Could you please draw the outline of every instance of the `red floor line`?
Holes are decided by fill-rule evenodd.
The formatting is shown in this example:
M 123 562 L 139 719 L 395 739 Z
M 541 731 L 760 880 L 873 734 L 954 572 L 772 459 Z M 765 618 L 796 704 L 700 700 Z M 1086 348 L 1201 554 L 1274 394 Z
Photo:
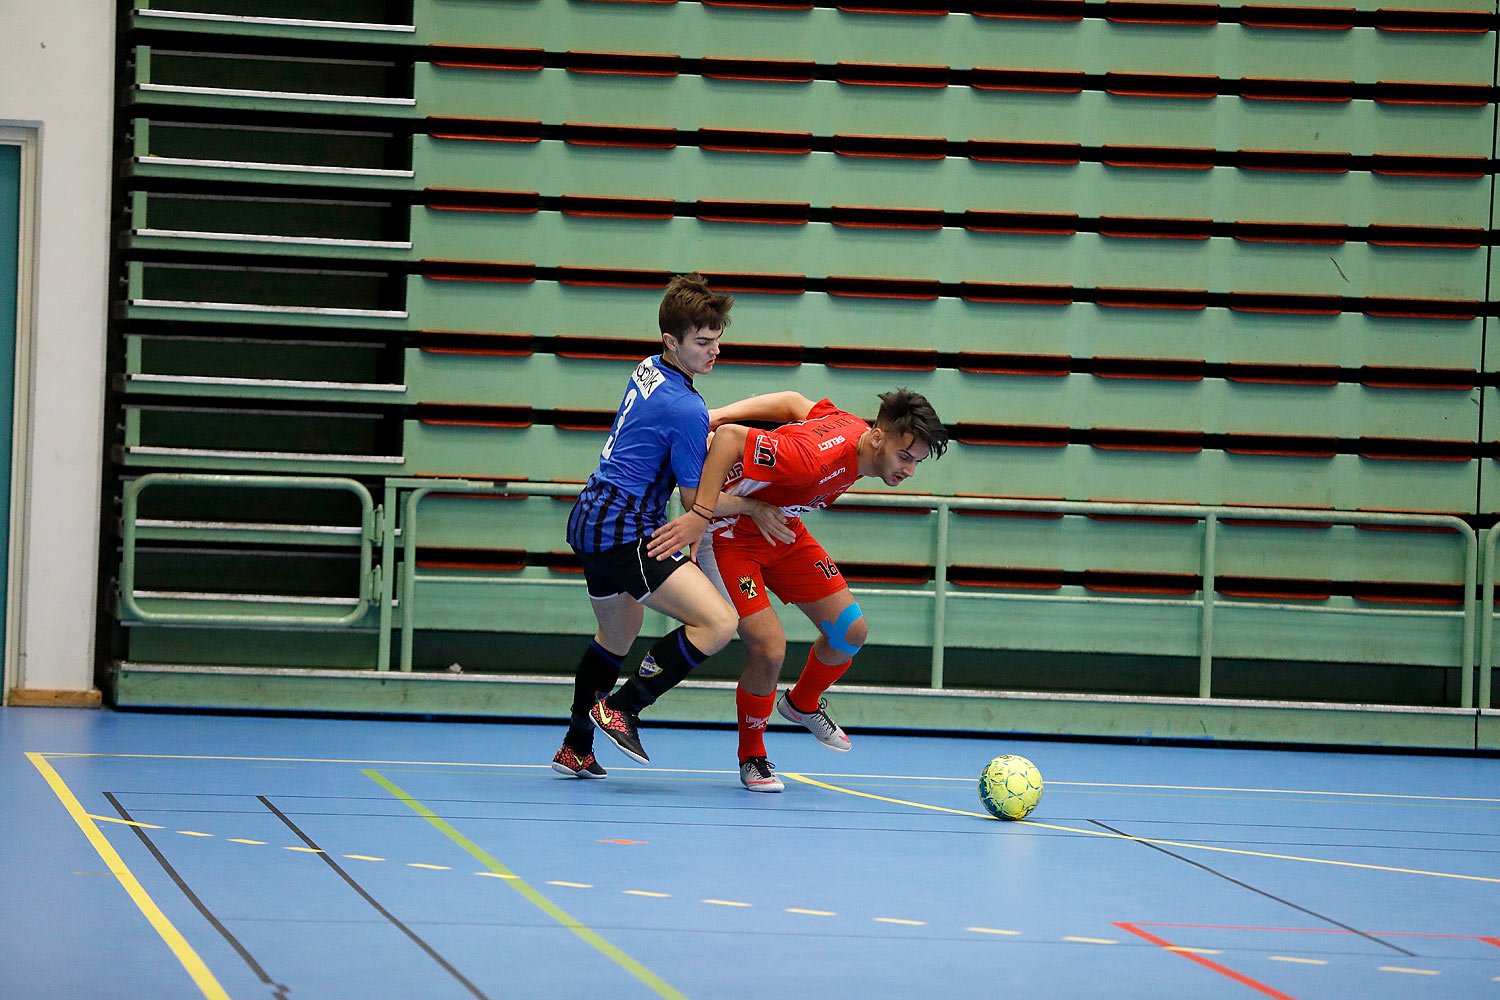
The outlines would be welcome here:
M 1114 922 L 1116 926 L 1147 941 L 1216 972 L 1275 1000 L 1297 1000 L 1292 997 L 1227 967 L 1201 956 L 1190 952 L 1177 950 L 1175 945 L 1168 941 L 1143 930 L 1132 924 L 1121 922 Z
M 1307 933 L 1349 934 L 1354 932 L 1340 928 L 1311 928 L 1235 925 L 1182 923 L 1142 922 L 1132 926 L 1143 927 L 1164 927 L 1198 929 L 1210 929 Z

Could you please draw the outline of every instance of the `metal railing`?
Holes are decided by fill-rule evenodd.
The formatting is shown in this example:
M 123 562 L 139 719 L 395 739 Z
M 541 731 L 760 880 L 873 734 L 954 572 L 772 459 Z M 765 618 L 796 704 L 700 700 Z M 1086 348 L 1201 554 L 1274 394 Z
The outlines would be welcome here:
M 1460 653 L 1456 667 L 1460 670 L 1461 708 L 1473 708 L 1477 618 L 1483 617 L 1483 639 L 1479 667 L 1479 705 L 1488 706 L 1490 691 L 1490 646 L 1493 633 L 1494 551 L 1499 531 L 1490 531 L 1487 537 L 1483 604 L 1476 603 L 1479 548 L 1476 532 L 1459 517 L 1444 515 L 1171 504 L 1067 501 L 868 494 L 861 493 L 848 497 L 862 507 L 917 508 L 936 512 L 933 546 L 934 581 L 930 587 L 898 589 L 851 588 L 852 592 L 932 601 L 931 688 L 942 688 L 949 602 L 955 600 L 1024 600 L 1192 607 L 1193 600 L 1158 598 L 1029 597 L 953 591 L 948 582 L 949 519 L 954 510 L 1128 517 L 1195 518 L 1203 524 L 1200 560 L 1201 586 L 1198 592 L 1198 697 L 1211 698 L 1215 635 L 1215 586 L 1219 520 L 1293 522 L 1438 529 L 1459 535 L 1464 554 L 1462 610 L 1345 609 L 1238 599 L 1233 606 L 1307 613 L 1462 619 Z M 548 483 L 387 480 L 387 507 L 392 510 L 400 488 L 410 488 L 403 505 L 400 619 L 402 629 L 400 670 L 412 668 L 412 637 L 416 626 L 418 509 L 423 498 L 439 492 L 498 493 L 544 496 L 576 495 L 577 485 Z M 382 602 L 382 669 L 389 669 L 389 592 Z M 505 585 L 507 577 L 470 577 L 469 582 Z M 385 564 L 389 567 L 395 531 L 386 531 Z
M 153 473 L 125 483 L 122 500 L 122 556 L 119 583 L 119 600 L 126 614 L 145 622 L 169 623 L 236 624 L 336 627 L 350 626 L 364 618 L 380 584 L 381 569 L 373 566 L 373 547 L 377 536 L 387 533 L 369 491 L 356 480 L 332 477 L 258 476 L 187 473 Z M 151 487 L 213 487 L 342 490 L 354 493 L 360 504 L 359 546 L 360 561 L 358 593 L 348 600 L 354 605 L 343 615 L 300 614 L 246 610 L 242 612 L 155 611 L 141 606 L 135 584 L 139 525 L 138 510 L 140 494 Z M 256 607 L 277 602 L 266 595 L 211 595 L 227 603 L 241 602 Z M 244 531 L 244 524 L 223 524 L 225 532 Z M 216 526 L 210 522 L 202 530 L 211 535 Z M 285 603 L 300 603 L 296 598 L 288 597 Z
M 385 504 L 375 507 L 368 490 L 356 480 L 334 477 L 177 473 L 154 473 L 124 485 L 120 601 L 124 613 L 143 622 L 338 627 L 351 626 L 366 618 L 371 602 L 377 605 L 379 636 L 378 670 L 391 670 L 393 630 L 401 629 L 398 670 L 412 671 L 419 584 L 449 578 L 421 576 L 417 568 L 422 502 L 433 494 L 458 493 L 567 497 L 577 494 L 577 484 L 390 478 L 385 481 Z M 1496 553 L 1500 529 L 1488 531 L 1481 547 L 1475 531 L 1461 518 L 1445 515 L 1144 503 L 976 498 L 858 493 L 848 498 L 861 507 L 920 509 L 935 513 L 932 547 L 934 578 L 928 586 L 901 588 L 850 588 L 857 595 L 876 595 L 925 601 L 931 604 L 930 686 L 943 689 L 945 652 L 951 601 L 1023 601 L 1120 606 L 1197 607 L 1198 697 L 1211 698 L 1216 626 L 1216 566 L 1220 519 L 1436 529 L 1456 534 L 1463 547 L 1463 607 L 1453 610 L 1344 608 L 1248 599 L 1233 600 L 1232 607 L 1319 614 L 1461 619 L 1460 651 L 1455 666 L 1460 672 L 1460 707 L 1489 706 L 1492 695 Z M 264 595 L 194 595 L 247 604 L 244 612 L 155 610 L 142 606 L 135 586 L 140 493 L 162 485 L 344 490 L 354 494 L 360 502 L 360 584 L 349 611 L 342 615 L 265 612 Z M 1201 584 L 1194 597 L 1109 597 L 980 593 L 948 583 L 951 513 L 968 510 L 1025 514 L 1195 519 L 1202 523 L 1199 557 Z M 520 582 L 515 577 L 466 575 L 463 582 L 501 586 Z M 577 580 L 544 581 L 554 586 L 577 588 Z M 374 564 L 373 550 L 377 540 L 382 548 L 379 565 Z M 246 524 L 224 524 L 225 532 L 242 531 Z M 402 511 L 399 525 L 384 511 Z M 398 568 L 395 546 L 403 548 Z M 211 535 L 215 524 L 202 526 Z
M 402 546 L 401 595 L 399 603 L 401 634 L 399 669 L 404 672 L 411 672 L 415 618 L 417 571 L 418 507 L 423 499 L 435 493 L 484 493 L 541 496 L 575 496 L 580 488 L 574 484 L 473 482 L 464 480 L 409 480 L 387 479 L 386 507 L 395 510 L 399 501 L 402 514 L 399 526 L 393 524 L 383 539 L 383 563 L 390 566 L 398 532 Z M 391 611 L 391 590 L 394 574 L 386 574 L 381 601 L 380 648 L 378 668 L 387 671 L 390 665 L 390 636 L 393 626 Z M 403 488 L 410 490 L 402 503 L 398 492 Z M 501 586 L 507 581 L 495 577 L 492 581 Z
M 1484 554 L 1484 580 L 1481 597 L 1482 619 L 1482 632 L 1480 642 L 1478 694 L 1477 704 L 1481 708 L 1488 708 L 1492 703 L 1492 656 L 1495 619 L 1496 543 L 1500 536 L 1500 526 L 1489 528 L 1486 534 L 1483 548 Z

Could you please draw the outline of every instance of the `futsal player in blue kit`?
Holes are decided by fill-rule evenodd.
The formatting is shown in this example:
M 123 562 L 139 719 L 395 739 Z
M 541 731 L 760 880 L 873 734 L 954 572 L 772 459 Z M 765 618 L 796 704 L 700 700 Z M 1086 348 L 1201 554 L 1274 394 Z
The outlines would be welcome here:
M 586 586 L 599 627 L 577 666 L 569 728 L 551 766 L 560 773 L 581 777 L 604 777 L 607 773 L 592 754 L 596 726 L 632 760 L 649 762 L 638 735 L 638 714 L 708 657 L 727 645 L 738 626 L 738 615 L 681 547 L 694 547 L 714 514 L 749 513 L 767 537 L 790 541 L 792 535 L 770 504 L 719 495 L 721 483 L 699 483 L 709 435 L 708 409 L 692 380 L 712 370 L 733 301 L 732 296 L 713 292 L 701 275 L 673 277 L 658 310 L 663 353 L 643 360 L 633 371 L 596 469 L 579 494 L 568 520 L 567 539 L 583 565 Z M 684 623 L 652 645 L 635 674 L 611 694 L 644 617 L 646 606 Z M 659 530 L 676 543 L 673 556 L 660 560 L 646 555 L 646 543 Z M 666 506 L 674 486 L 680 491 L 685 513 L 664 526 Z

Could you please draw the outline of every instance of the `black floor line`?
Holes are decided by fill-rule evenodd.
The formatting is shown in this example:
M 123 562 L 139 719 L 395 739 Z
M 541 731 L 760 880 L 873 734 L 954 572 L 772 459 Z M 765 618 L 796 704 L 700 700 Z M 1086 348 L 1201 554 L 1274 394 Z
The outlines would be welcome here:
M 373 908 L 410 939 L 479 1000 L 488 1000 L 485 994 L 410 928 L 385 908 L 316 843 L 270 801 L 265 796 L 257 795 L 257 799 L 280 820 L 307 846 L 317 851 L 320 858 L 345 882 Z
M 157 847 L 142 827 L 130 827 L 143 844 L 184 895 L 208 922 L 227 942 L 261 981 L 272 988 L 272 995 L 280 1000 L 288 1000 L 286 986 L 275 982 L 232 932 L 218 919 L 202 900 L 190 887 Z M 134 822 L 131 816 L 112 793 L 105 792 L 104 796 L 125 821 Z
M 1363 931 L 1239 880 L 1202 863 L 1173 852 L 1158 844 L 1147 843 L 1136 838 L 1131 838 L 1145 846 L 1209 873 L 1245 889 L 1303 913 L 1315 919 L 1332 925 L 1407 957 L 1417 957 L 1415 953 Z M 1089 819 L 1090 823 L 1110 832 L 1123 837 L 1131 836 L 1100 821 Z

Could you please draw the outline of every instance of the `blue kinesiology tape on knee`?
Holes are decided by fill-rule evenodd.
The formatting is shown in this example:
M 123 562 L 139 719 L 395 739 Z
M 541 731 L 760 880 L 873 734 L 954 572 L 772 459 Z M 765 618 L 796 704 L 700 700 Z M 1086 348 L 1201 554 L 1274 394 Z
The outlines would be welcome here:
M 848 605 L 834 622 L 825 621 L 820 624 L 820 629 L 827 638 L 830 646 L 834 649 L 852 656 L 858 653 L 861 647 L 850 642 L 847 636 L 854 623 L 863 616 L 858 602 Z

